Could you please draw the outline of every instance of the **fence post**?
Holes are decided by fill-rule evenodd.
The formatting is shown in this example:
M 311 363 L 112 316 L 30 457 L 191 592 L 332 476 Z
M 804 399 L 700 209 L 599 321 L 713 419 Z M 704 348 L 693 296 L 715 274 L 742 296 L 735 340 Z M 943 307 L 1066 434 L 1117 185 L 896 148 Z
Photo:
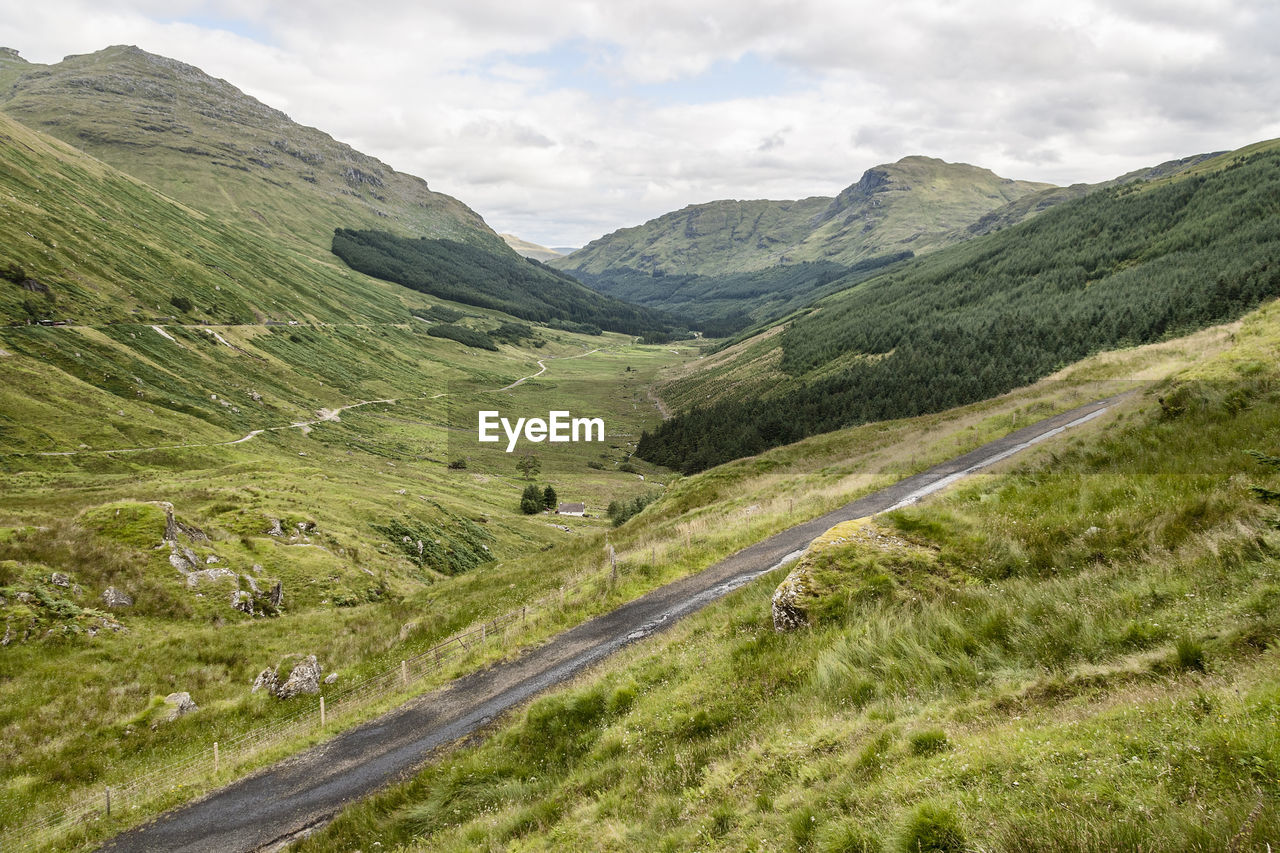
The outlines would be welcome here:
M 319 710 L 320 714 L 320 726 L 323 730 L 325 726 L 325 700 L 322 695 L 320 698 Z
M 402 685 L 406 686 L 408 685 L 407 662 L 402 659 L 400 667 L 401 673 Z
M 220 762 L 219 745 L 216 740 L 213 744 L 214 768 L 214 774 L 217 775 L 219 771 Z
M 106 816 L 109 818 L 111 814 L 111 794 L 109 786 L 105 788 L 106 810 Z
M 487 642 L 487 623 L 482 623 L 481 628 L 481 640 L 482 644 Z

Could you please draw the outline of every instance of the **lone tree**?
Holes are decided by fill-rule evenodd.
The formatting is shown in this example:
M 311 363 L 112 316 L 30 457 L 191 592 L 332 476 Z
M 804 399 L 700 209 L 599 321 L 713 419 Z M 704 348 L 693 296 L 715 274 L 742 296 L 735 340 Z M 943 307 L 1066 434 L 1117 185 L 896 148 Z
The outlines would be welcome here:
M 556 492 L 551 485 L 547 485 L 543 491 L 542 496 L 542 502 L 544 507 L 549 510 L 554 510 L 557 506 L 558 497 Z
M 534 484 L 530 484 L 524 489 L 520 503 L 520 509 L 525 514 L 535 514 L 539 512 L 543 509 L 543 492 Z
M 516 468 L 522 474 L 525 479 L 531 480 L 535 478 L 540 471 L 541 465 L 539 460 L 535 455 L 526 453 L 516 462 Z

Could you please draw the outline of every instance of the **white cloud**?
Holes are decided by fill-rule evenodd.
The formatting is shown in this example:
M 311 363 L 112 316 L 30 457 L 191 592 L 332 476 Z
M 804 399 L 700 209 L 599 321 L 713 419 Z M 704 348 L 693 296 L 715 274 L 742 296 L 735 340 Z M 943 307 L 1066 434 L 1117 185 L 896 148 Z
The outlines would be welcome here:
M 982 165 L 1010 177 L 1066 182 L 1099 180 L 1164 159 L 1243 144 L 1280 133 L 1275 104 L 1280 103 L 1280 11 L 1262 0 L 1126 0 L 1122 2 L 842 2 L 838 0 L 650 0 L 644 4 L 577 0 L 451 0 L 426 4 L 389 0 L 293 3 L 250 0 L 47 0 L 6 9 L 0 40 L 37 62 L 126 42 L 194 64 L 293 116 L 456 195 L 501 229 L 550 245 L 575 245 L 689 203 L 725 198 L 790 198 L 837 192 L 872 165 L 917 152 Z

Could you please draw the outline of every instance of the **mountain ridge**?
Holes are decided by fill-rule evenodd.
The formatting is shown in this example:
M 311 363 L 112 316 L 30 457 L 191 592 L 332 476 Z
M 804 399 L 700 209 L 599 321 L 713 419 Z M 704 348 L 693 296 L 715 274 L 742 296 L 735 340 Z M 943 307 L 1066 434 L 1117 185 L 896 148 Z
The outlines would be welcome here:
M 304 126 L 232 85 L 191 65 L 130 46 L 116 45 L 93 53 L 72 55 L 52 65 L 29 64 L 11 50 L 0 70 L 0 83 L 10 83 L 0 97 L 0 109 L 29 126 L 56 137 L 145 182 L 178 201 L 326 251 L 334 227 L 374 227 L 410 235 L 452 239 L 506 252 L 505 244 L 474 211 L 455 198 L 431 190 L 424 179 L 398 171 L 315 128 Z

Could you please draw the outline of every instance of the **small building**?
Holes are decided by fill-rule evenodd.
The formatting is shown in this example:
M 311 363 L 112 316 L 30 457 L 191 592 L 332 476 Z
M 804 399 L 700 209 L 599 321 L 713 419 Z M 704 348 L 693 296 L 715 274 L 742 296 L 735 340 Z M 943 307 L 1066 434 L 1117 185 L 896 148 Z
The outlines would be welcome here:
M 556 514 L 581 517 L 585 515 L 585 504 L 581 502 L 563 502 L 558 504 Z

